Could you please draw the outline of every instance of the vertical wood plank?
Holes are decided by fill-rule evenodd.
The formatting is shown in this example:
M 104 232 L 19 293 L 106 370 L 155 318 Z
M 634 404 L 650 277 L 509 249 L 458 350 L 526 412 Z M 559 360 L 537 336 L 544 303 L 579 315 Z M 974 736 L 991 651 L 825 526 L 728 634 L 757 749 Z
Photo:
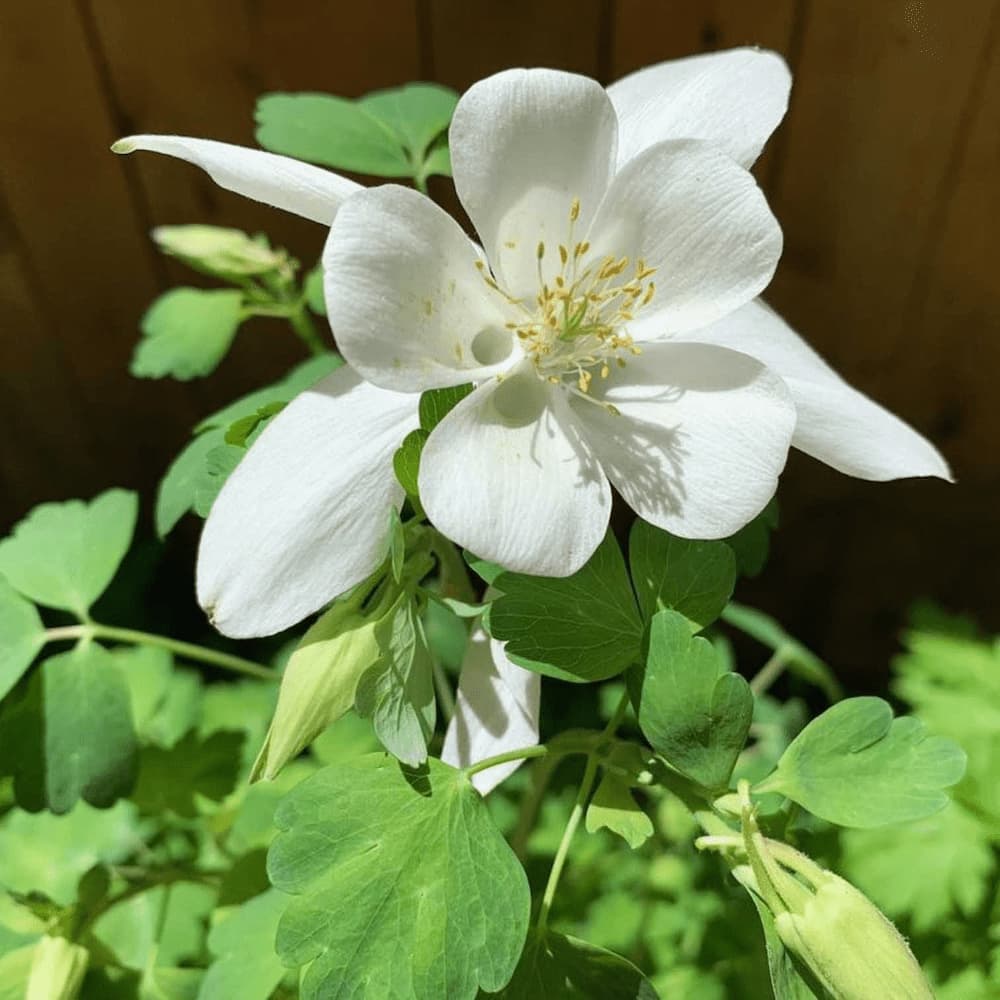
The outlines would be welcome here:
M 518 66 L 544 66 L 577 72 L 597 77 L 601 68 L 603 4 L 600 0 L 548 0 L 544 4 L 528 0 L 506 0 L 502 4 L 490 0 L 426 0 L 430 18 L 430 47 L 434 76 L 438 80 L 462 91 L 477 80 L 503 69 Z
M 955 313 L 948 333 L 930 330 L 940 319 L 922 320 L 913 304 L 914 287 L 937 287 L 938 309 L 946 311 L 950 292 L 965 296 L 968 320 L 992 304 L 970 285 L 985 280 L 982 270 L 968 282 L 951 272 L 952 288 L 931 276 L 940 264 L 927 262 L 927 249 L 942 240 L 942 199 L 954 199 L 952 246 L 965 240 L 984 193 L 974 179 L 996 155 L 984 138 L 977 166 L 957 175 L 952 165 L 965 144 L 967 115 L 985 95 L 976 88 L 977 69 L 996 0 L 968 0 L 961 9 L 895 0 L 878 4 L 847 0 L 838 4 L 808 3 L 796 85 L 771 199 L 785 232 L 785 255 L 767 297 L 851 381 L 933 438 L 955 461 L 963 456 L 957 442 L 968 430 L 954 401 L 970 397 L 973 381 L 956 361 L 950 345 L 963 321 Z M 1000 586 L 1000 574 L 983 548 L 982 533 L 995 537 L 996 475 L 984 476 L 969 489 L 921 480 L 884 484 L 859 483 L 805 460 L 795 460 L 783 480 L 784 520 L 775 563 L 758 593 L 835 662 L 856 666 L 858 683 L 871 688 L 884 678 L 889 652 L 908 603 L 920 596 L 970 603 L 987 623 L 998 614 L 980 598 Z M 983 134 L 997 126 L 995 104 Z
M 135 206 L 121 168 L 107 148 L 115 133 L 76 7 L 64 0 L 39 0 L 35 3 L 6 5 L 0 35 L 0 145 L 6 151 L 0 166 L 0 181 L 6 196 L 10 227 L 20 235 L 21 275 L 31 275 L 31 303 L 21 300 L 21 311 L 39 311 L 46 317 L 52 365 L 63 364 L 78 388 L 82 412 L 73 414 L 67 408 L 72 391 L 45 414 L 34 404 L 26 415 L 51 442 L 64 442 L 67 453 L 80 433 L 73 423 L 84 421 L 98 442 L 103 477 L 123 485 L 148 484 L 168 455 L 143 435 L 145 430 L 187 423 L 192 418 L 181 387 L 157 400 L 125 374 L 136 332 L 136 319 L 156 289 L 152 258 L 135 219 Z M 49 465 L 45 474 L 57 495 L 93 479 L 77 480 L 69 474 L 70 458 L 65 466 Z M 41 477 L 39 468 L 24 468 L 25 482 Z M 55 390 L 61 380 L 49 377 L 38 385 Z M 43 327 L 34 323 L 31 336 L 43 337 Z

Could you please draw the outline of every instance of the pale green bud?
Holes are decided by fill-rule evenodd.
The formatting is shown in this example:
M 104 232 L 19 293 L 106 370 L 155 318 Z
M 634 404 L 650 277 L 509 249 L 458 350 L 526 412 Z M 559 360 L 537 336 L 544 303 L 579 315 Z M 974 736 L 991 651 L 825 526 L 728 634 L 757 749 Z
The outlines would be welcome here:
M 195 224 L 157 227 L 152 232 L 153 239 L 164 253 L 177 258 L 195 269 L 212 275 L 229 278 L 249 277 L 279 270 L 288 266 L 287 253 L 271 249 L 266 242 L 251 238 L 240 230 Z
M 379 620 L 364 617 L 352 603 L 335 603 L 307 632 L 290 658 L 283 675 L 276 710 L 267 736 L 253 768 L 251 780 L 274 778 L 289 760 L 293 759 L 323 731 L 353 707 L 356 688 L 361 675 L 379 659 L 380 649 L 376 632 Z
M 89 957 L 87 949 L 61 937 L 44 936 L 40 940 L 35 951 L 25 995 L 26 1000 L 73 1000 L 79 993 L 87 968 Z
M 835 999 L 840 1000 L 933 1000 L 933 993 L 905 940 L 890 921 L 856 888 L 832 872 L 824 871 L 818 884 L 789 910 L 775 915 L 776 929 L 784 945 L 806 965 Z

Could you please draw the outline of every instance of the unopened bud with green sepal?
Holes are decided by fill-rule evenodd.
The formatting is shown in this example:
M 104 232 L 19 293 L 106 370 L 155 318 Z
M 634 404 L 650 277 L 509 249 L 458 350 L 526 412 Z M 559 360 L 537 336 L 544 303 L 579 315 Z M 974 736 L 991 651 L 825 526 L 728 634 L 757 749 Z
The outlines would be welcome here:
M 775 914 L 775 927 L 785 947 L 809 968 L 818 981 L 838 1000 L 933 1000 L 933 993 L 909 947 L 894 925 L 853 885 L 832 872 L 823 871 L 820 883 L 794 908 Z
M 264 237 L 251 237 L 239 230 L 198 224 L 155 227 L 151 236 L 163 252 L 182 261 L 194 269 L 214 276 L 231 279 L 246 278 L 279 271 L 289 272 L 290 261 L 285 251 L 272 249 Z
M 353 707 L 358 680 L 380 658 L 380 648 L 376 632 L 379 619 L 362 615 L 354 601 L 336 602 L 307 632 L 290 658 L 283 675 L 277 706 L 271 725 L 253 769 L 251 779 L 274 779 L 288 761 L 298 755 L 323 731 Z
M 89 961 L 89 953 L 87 949 L 62 937 L 43 936 L 36 947 L 25 995 L 26 1000 L 74 1000 L 80 991 Z
M 759 829 L 745 781 L 740 783 L 739 796 L 742 802 L 741 838 L 702 838 L 711 842 L 740 841 L 749 863 L 749 869 L 735 875 L 760 898 L 773 915 L 776 933 L 787 951 L 803 964 L 834 1000 L 934 1000 L 934 994 L 906 942 L 894 926 L 867 897 L 847 881 L 786 844 L 765 838 Z

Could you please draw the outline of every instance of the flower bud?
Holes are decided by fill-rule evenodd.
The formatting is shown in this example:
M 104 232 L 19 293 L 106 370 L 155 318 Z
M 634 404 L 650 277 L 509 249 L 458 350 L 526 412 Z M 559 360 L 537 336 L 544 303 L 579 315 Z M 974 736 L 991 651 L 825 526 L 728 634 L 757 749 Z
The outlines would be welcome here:
M 264 744 L 254 765 L 251 780 L 274 778 L 289 760 L 293 759 L 324 730 L 353 707 L 357 684 L 362 674 L 378 660 L 380 651 L 377 635 L 378 620 L 367 618 L 359 612 L 354 604 L 337 602 L 307 632 L 290 658 L 283 675 L 276 710 Z
M 39 942 L 35 951 L 25 995 L 26 1000 L 73 1000 L 79 993 L 87 968 L 89 957 L 87 949 L 62 937 L 43 936 Z
M 154 229 L 152 235 L 160 249 L 167 254 L 181 260 L 193 269 L 215 276 L 226 278 L 250 277 L 278 270 L 288 265 L 288 256 L 282 251 L 272 250 L 265 241 L 251 238 L 240 230 L 193 224 L 174 226 L 161 226 Z
M 836 1000 L 933 1000 L 933 994 L 916 960 L 896 928 L 859 890 L 832 872 L 824 871 L 812 894 L 797 906 L 775 916 L 776 929 L 786 948 L 802 961 Z

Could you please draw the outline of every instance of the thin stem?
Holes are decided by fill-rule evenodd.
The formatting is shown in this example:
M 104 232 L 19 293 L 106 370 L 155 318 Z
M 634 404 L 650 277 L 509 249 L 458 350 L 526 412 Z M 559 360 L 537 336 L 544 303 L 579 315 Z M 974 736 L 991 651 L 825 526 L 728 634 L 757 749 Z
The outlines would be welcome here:
M 540 932 L 545 932 L 549 914 L 573 838 L 583 816 L 596 779 L 599 760 L 596 750 L 602 743 L 598 742 L 588 755 L 587 762 L 574 805 L 553 861 L 538 913 L 537 926 Z M 603 740 L 613 735 L 624 718 L 629 706 L 629 696 L 627 690 L 622 696 L 616 709 L 601 735 Z
M 327 353 L 328 347 L 308 312 L 307 304 L 303 298 L 289 310 L 288 321 L 295 332 L 314 356 L 319 356 Z
M 471 776 L 485 770 L 511 761 L 543 757 L 552 752 L 548 746 L 543 744 L 514 749 L 482 760 L 465 769 L 466 776 Z
M 429 192 L 426 177 L 421 170 L 413 175 L 413 179 L 415 187 L 418 191 L 426 196 L 429 196 Z
M 451 721 L 455 713 L 455 698 L 448 678 L 440 661 L 437 657 L 432 657 L 432 669 L 433 679 L 438 699 L 440 701 L 443 713 L 447 722 Z
M 261 679 L 277 680 L 276 671 L 259 664 L 230 654 L 163 636 L 130 629 L 119 628 L 94 622 L 87 624 L 46 629 L 45 637 L 47 642 L 74 639 L 101 638 L 136 645 L 142 645 L 166 649 L 184 658 L 208 664 Z
M 791 652 L 782 646 L 774 652 L 757 674 L 748 683 L 753 694 L 758 697 L 766 692 L 770 687 L 781 675 L 792 660 Z
M 581 784 L 572 811 L 556 853 L 545 889 L 539 911 L 537 923 L 539 931 L 544 931 L 550 910 L 567 857 L 572 840 L 582 818 L 595 781 L 599 761 L 595 755 L 589 755 Z

